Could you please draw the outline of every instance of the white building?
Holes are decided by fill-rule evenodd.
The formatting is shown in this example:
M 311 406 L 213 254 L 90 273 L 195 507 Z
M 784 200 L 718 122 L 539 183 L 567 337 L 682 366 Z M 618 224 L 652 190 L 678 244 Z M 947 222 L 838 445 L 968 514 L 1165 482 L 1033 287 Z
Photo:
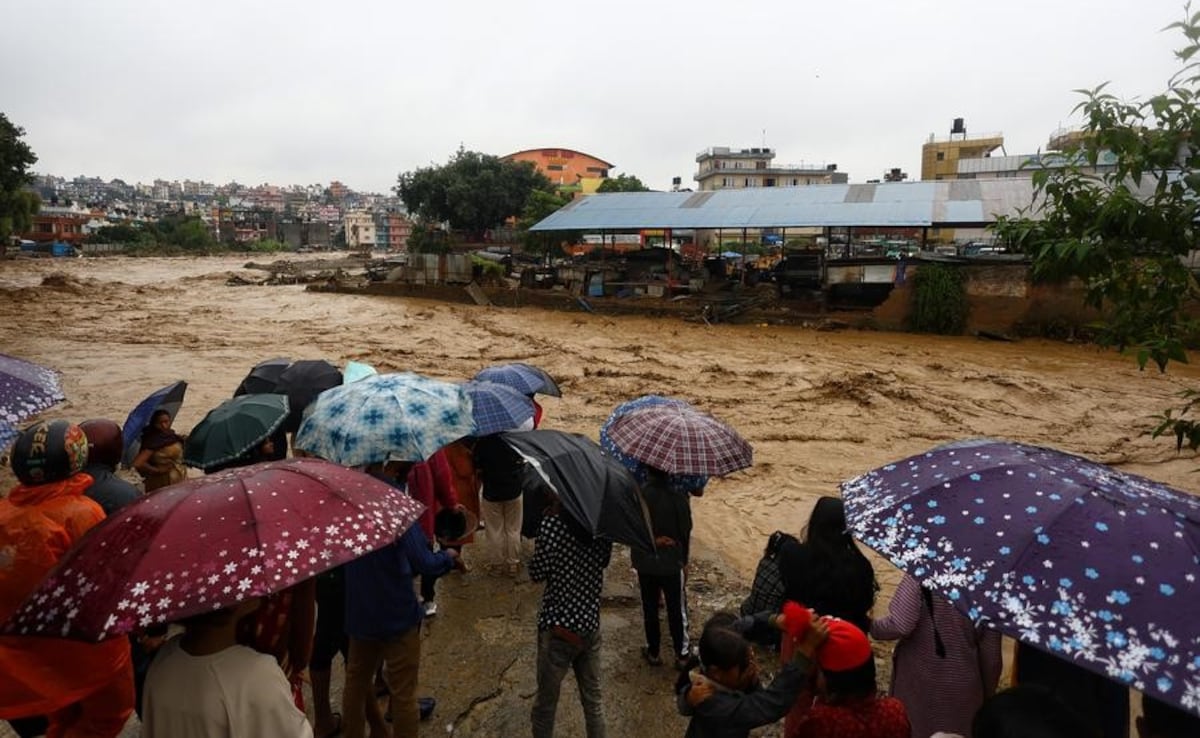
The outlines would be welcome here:
M 364 211 L 349 211 L 344 217 L 344 224 L 347 247 L 351 249 L 363 250 L 374 249 L 377 243 L 375 222 L 371 214 Z

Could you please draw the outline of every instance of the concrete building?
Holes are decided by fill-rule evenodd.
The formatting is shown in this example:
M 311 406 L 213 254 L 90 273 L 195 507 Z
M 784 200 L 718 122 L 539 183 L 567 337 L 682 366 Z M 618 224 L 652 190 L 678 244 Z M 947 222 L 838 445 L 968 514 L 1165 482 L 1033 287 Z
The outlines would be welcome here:
M 522 161 L 532 163 L 537 171 L 543 174 L 554 184 L 560 187 L 573 187 L 578 185 L 585 191 L 594 191 L 601 181 L 609 177 L 609 173 L 614 165 L 589 154 L 569 149 L 555 148 L 541 148 L 520 151 L 501 157 L 502 161 Z
M 347 248 L 354 250 L 370 250 L 375 248 L 377 244 L 377 235 L 375 222 L 371 214 L 364 211 L 350 211 L 345 214 L 344 219 L 345 236 Z
M 697 154 L 696 159 L 698 170 L 694 177 L 700 191 L 762 187 L 784 187 L 820 184 L 844 184 L 848 182 L 848 175 L 837 171 L 837 164 L 819 166 L 791 165 L 781 166 L 774 164 L 775 150 L 768 148 L 755 148 L 733 149 L 729 147 L 712 147 Z
M 331 247 L 331 238 L 330 229 L 327 223 L 314 221 L 289 220 L 279 224 L 279 234 L 280 240 L 293 250 L 302 248 L 327 249 Z
M 981 159 L 990 157 L 991 153 L 997 149 L 1003 149 L 1004 141 L 1002 134 L 992 133 L 974 137 L 968 137 L 963 118 L 955 118 L 949 136 L 942 138 L 935 137 L 932 133 L 922 149 L 921 181 L 958 179 L 958 162 L 963 159 Z
M 380 248 L 395 252 L 408 252 L 408 241 L 412 231 L 411 221 L 403 214 L 395 212 L 385 212 L 376 214 L 376 232 L 377 244 Z

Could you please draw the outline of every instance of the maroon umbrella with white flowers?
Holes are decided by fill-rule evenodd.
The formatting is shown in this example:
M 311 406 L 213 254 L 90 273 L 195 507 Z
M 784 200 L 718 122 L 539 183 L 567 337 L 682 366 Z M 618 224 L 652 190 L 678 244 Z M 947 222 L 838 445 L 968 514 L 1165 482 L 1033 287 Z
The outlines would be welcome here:
M 3 626 L 5 634 L 54 636 L 96 641 L 156 623 L 169 622 L 276 592 L 395 541 L 418 517 L 424 507 L 395 488 L 368 475 L 318 459 L 291 459 L 242 467 L 167 487 L 125 508 L 100 523 L 72 548 Z

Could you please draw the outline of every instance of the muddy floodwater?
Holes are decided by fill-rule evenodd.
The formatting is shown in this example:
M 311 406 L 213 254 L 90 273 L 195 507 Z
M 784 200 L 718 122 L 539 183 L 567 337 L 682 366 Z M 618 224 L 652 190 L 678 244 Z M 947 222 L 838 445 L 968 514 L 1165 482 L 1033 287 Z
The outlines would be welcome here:
M 544 399 L 547 426 L 595 435 L 614 405 L 641 394 L 656 393 L 681 397 L 731 423 L 754 444 L 755 467 L 714 482 L 696 506 L 697 540 L 750 571 L 766 536 L 775 529 L 799 530 L 817 496 L 834 492 L 840 480 L 945 441 L 983 435 L 1060 447 L 1191 490 L 1199 484 L 1195 460 L 1141 434 L 1151 414 L 1177 402 L 1177 392 L 1195 384 L 1196 371 L 1176 364 L 1168 375 L 1139 371 L 1131 359 L 1092 347 L 1039 341 L 1009 343 L 880 332 L 820 332 L 788 326 L 732 325 L 707 326 L 677 321 L 520 309 L 485 308 L 416 300 L 309 293 L 299 286 L 267 287 L 225 286 L 229 272 L 240 273 L 246 258 L 25 260 L 0 262 L 0 347 L 63 371 L 68 401 L 49 414 L 76 419 L 106 415 L 119 420 L 151 389 L 181 378 L 190 382 L 187 400 L 176 426 L 185 431 L 231 393 L 254 362 L 276 356 L 367 361 L 383 371 L 409 370 L 444 379 L 465 379 L 490 362 L 535 362 L 557 378 L 564 397 Z
M 990 436 L 1060 447 L 1194 492 L 1200 484 L 1196 459 L 1144 434 L 1152 414 L 1178 403 L 1178 392 L 1200 383 L 1192 367 L 1174 365 L 1169 374 L 1138 370 L 1133 359 L 1088 346 L 1028 340 L 1015 343 L 863 331 L 823 332 L 788 326 L 694 324 L 675 320 L 458 305 L 408 299 L 310 293 L 299 287 L 226 286 L 228 274 L 241 272 L 246 258 L 115 259 L 23 260 L 0 262 L 0 350 L 55 367 L 63 373 L 68 401 L 46 415 L 77 420 L 106 416 L 119 420 L 149 391 L 179 378 L 189 381 L 188 396 L 175 428 L 185 432 L 231 393 L 254 362 L 277 356 L 367 361 L 382 371 L 409 370 L 448 380 L 466 379 L 491 362 L 524 361 L 540 365 L 558 380 L 564 397 L 544 399 L 545 426 L 596 435 L 612 407 L 646 392 L 680 397 L 734 425 L 754 446 L 754 467 L 713 482 L 694 506 L 696 547 L 748 581 L 768 534 L 777 529 L 799 533 L 817 496 L 835 493 L 840 480 L 955 438 Z M 875 557 L 885 600 L 898 577 L 891 565 Z

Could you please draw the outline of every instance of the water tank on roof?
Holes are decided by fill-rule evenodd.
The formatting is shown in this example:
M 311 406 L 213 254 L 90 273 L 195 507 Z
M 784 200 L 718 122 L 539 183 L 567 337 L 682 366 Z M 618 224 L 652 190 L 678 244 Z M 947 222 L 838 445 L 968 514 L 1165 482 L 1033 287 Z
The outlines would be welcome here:
M 951 134 L 966 134 L 964 119 L 960 117 L 958 118 L 954 118 L 952 127 Z

